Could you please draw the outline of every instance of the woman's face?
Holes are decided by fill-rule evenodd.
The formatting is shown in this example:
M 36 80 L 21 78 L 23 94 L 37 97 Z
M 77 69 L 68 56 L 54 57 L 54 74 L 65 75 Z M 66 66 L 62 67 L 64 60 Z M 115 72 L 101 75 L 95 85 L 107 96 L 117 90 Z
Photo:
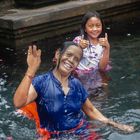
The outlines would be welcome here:
M 60 63 L 58 69 L 62 74 L 66 76 L 70 74 L 73 70 L 75 70 L 79 63 L 82 56 L 82 52 L 83 53 L 81 48 L 74 45 L 72 45 L 68 47 L 62 55 L 60 59 Z
M 102 31 L 102 25 L 101 20 L 96 17 L 92 17 L 88 20 L 87 21 L 87 22 L 85 26 L 85 31 L 87 34 L 89 38 L 94 39 L 98 38 Z

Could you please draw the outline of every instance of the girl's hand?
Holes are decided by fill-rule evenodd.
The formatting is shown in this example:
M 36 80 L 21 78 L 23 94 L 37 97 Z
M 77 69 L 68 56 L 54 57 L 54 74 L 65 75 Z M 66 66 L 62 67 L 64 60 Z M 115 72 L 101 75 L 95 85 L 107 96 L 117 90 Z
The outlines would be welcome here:
M 99 38 L 99 43 L 100 45 L 105 47 L 106 48 L 110 48 L 110 43 L 109 45 L 108 37 L 107 33 L 105 33 L 105 37 L 103 38 Z
M 33 76 L 34 76 L 36 72 L 40 65 L 41 61 L 41 50 L 36 48 L 38 47 L 35 45 L 32 46 L 29 46 L 27 57 L 27 61 L 28 67 L 27 73 L 28 73 Z
M 87 48 L 89 45 L 89 41 L 81 38 L 79 42 L 80 47 L 83 49 Z

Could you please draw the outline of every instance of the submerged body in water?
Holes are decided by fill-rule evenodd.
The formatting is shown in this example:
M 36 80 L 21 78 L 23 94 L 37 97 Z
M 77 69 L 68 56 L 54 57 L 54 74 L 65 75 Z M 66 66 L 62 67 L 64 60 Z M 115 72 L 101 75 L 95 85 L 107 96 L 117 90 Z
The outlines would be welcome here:
M 62 48 L 56 51 L 55 55 L 57 62 L 55 68 L 51 71 L 45 74 L 34 77 L 37 70 L 40 64 L 41 50 L 38 50 L 36 46 L 30 46 L 28 50 L 28 54 L 27 58 L 28 68 L 26 73 L 23 79 L 17 89 L 14 96 L 14 103 L 15 107 L 20 108 L 29 104 L 35 101 L 37 106 L 37 113 L 39 117 L 40 129 L 44 131 L 42 134 L 46 133 L 45 137 L 43 134 L 43 139 L 51 138 L 56 138 L 61 135 L 69 132 L 75 135 L 82 137 L 86 135 L 89 140 L 91 138 L 91 134 L 88 128 L 89 124 L 86 119 L 86 115 L 92 120 L 97 120 L 103 123 L 113 125 L 113 126 L 125 131 L 133 131 L 133 127 L 117 123 L 109 119 L 103 115 L 100 111 L 96 109 L 88 98 L 88 93 L 85 89 L 80 81 L 76 78 L 71 75 L 71 73 L 77 66 L 82 56 L 82 49 L 73 42 L 65 42 L 63 50 Z M 41 138 L 42 135 L 39 134 Z

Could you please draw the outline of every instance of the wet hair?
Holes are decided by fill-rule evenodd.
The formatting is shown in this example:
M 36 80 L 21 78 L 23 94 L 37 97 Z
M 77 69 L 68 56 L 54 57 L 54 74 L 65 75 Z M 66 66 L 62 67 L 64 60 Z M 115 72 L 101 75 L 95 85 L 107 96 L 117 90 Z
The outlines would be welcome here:
M 60 54 L 60 56 L 58 62 L 57 69 L 59 67 L 60 61 L 62 56 L 69 47 L 74 45 L 76 47 L 81 47 L 79 46 L 75 43 L 72 41 L 67 41 L 65 42 L 64 42 L 58 50 L 59 50 Z M 54 68 L 56 65 L 56 64 L 52 67 Z M 82 47 L 81 50 L 83 51 Z M 56 61 L 58 60 L 54 60 Z M 82 56 L 81 57 L 82 59 Z M 55 63 L 56 63 L 57 62 L 55 62 Z
M 69 47 L 74 45 L 75 46 L 79 46 L 77 44 L 72 41 L 67 41 L 63 43 L 59 49 L 61 56 Z
M 95 11 L 90 12 L 92 11 L 88 11 L 84 16 L 82 19 L 82 21 L 80 31 L 81 36 L 84 35 L 84 39 L 88 39 L 87 33 L 85 31 L 85 27 L 87 22 L 90 18 L 95 17 L 99 19 L 101 21 L 102 25 L 102 32 L 99 37 L 104 36 L 105 32 L 105 26 L 103 21 L 99 13 Z

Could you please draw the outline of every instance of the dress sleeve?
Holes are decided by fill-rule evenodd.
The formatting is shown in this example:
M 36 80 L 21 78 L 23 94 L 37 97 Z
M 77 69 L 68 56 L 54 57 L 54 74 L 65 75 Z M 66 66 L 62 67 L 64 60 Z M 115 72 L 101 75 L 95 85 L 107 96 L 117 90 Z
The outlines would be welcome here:
M 78 82 L 79 86 L 76 87 L 79 87 L 79 91 L 81 96 L 81 98 L 80 98 L 82 103 L 84 104 L 86 100 L 87 99 L 89 94 L 88 93 L 86 89 L 84 87 L 82 83 L 78 80 Z
M 74 38 L 73 41 L 74 43 L 79 44 L 80 42 L 81 36 L 78 36 Z
M 82 97 L 82 103 L 84 104 L 86 100 L 88 97 L 88 93 L 84 87 L 82 85 L 81 87 L 82 95 L 83 99 Z
M 32 84 L 35 89 L 38 95 L 40 93 L 42 84 L 42 76 L 37 76 L 32 80 Z

